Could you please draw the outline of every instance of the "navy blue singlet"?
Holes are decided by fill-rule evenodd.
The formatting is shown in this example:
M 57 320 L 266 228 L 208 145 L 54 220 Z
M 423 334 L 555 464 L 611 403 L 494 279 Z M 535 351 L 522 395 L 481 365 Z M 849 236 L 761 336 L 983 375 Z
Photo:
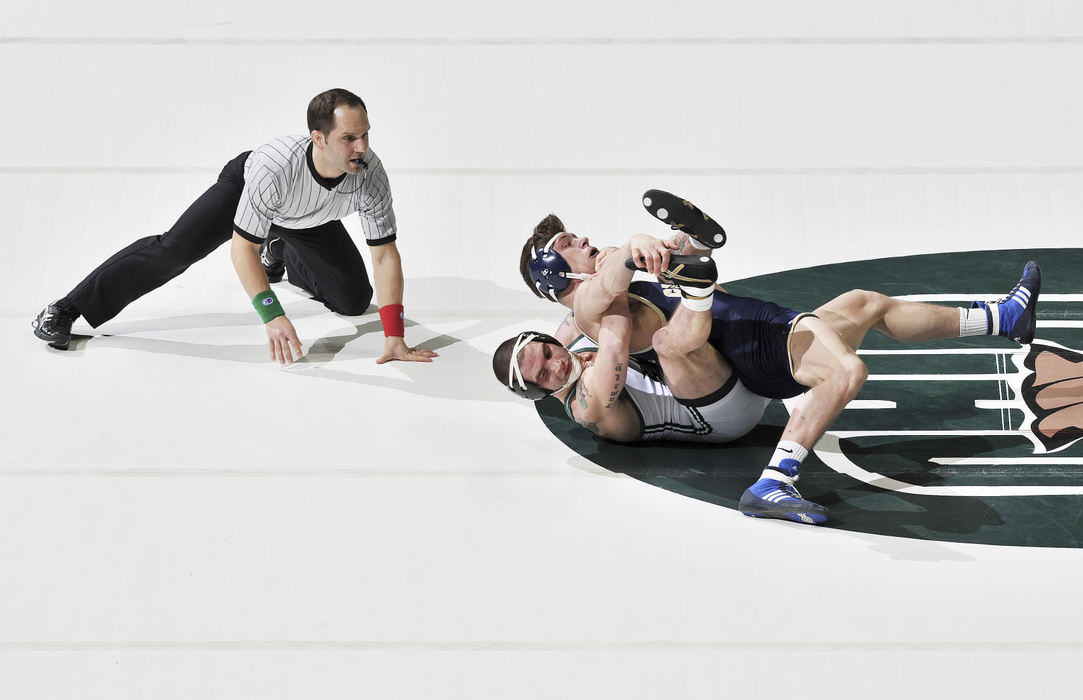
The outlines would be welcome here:
M 767 398 L 785 399 L 804 393 L 809 388 L 793 380 L 788 350 L 788 340 L 791 322 L 800 313 L 767 301 L 734 295 L 715 290 L 712 311 L 713 323 L 709 341 L 731 365 L 743 384 L 754 393 Z M 668 320 L 681 302 L 680 296 L 665 296 L 659 283 L 633 281 L 628 292 L 659 308 Z

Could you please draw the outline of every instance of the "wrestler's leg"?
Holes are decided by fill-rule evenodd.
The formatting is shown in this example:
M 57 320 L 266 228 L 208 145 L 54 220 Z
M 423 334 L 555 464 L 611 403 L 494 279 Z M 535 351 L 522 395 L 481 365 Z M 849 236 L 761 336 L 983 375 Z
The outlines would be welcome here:
M 1006 296 L 995 302 L 974 302 L 969 308 L 950 307 L 900 300 L 871 291 L 853 290 L 843 294 L 817 309 L 815 313 L 829 323 L 852 349 L 859 347 L 868 331 L 873 328 L 901 342 L 917 342 L 974 335 L 1001 335 L 1025 344 L 1033 340 L 1037 305 L 1041 284 L 1041 271 L 1037 264 L 1028 262 L 1018 283 Z
M 682 298 L 681 303 L 674 312 L 667 325 L 657 330 L 651 337 L 652 346 L 657 354 L 671 392 L 677 399 L 697 399 L 718 391 L 730 378 L 732 370 L 715 348 L 708 343 L 713 325 L 713 285 L 717 272 L 714 261 L 705 256 L 690 256 L 686 262 L 680 262 L 672 255 L 667 273 L 674 275 L 674 280 L 679 282 Z
M 850 400 L 856 396 L 867 376 L 867 369 L 858 356 L 829 323 L 814 316 L 798 317 L 789 342 L 793 375 L 796 380 L 811 388 L 798 403 L 784 429 L 781 439 L 759 479 L 745 491 L 739 504 L 739 510 L 749 516 L 777 518 L 812 524 L 826 521 L 829 509 L 803 498 L 793 485 L 798 479 L 802 463 L 818 440 Z
M 663 370 L 666 384 L 677 401 L 698 414 L 699 418 L 710 426 L 711 439 L 721 443 L 742 438 L 759 423 L 770 400 L 754 394 L 743 385 L 718 350 L 708 342 L 711 324 L 710 311 L 694 311 L 682 305 L 675 313 L 668 327 L 658 330 L 653 337 L 653 345 Z
M 695 399 L 711 394 L 726 384 L 732 374 L 732 370 L 716 349 L 707 342 L 713 321 L 710 309 L 694 311 L 682 304 L 675 311 L 668 325 L 656 331 L 652 337 L 652 344 L 663 370 L 667 385 L 677 399 Z
M 959 308 L 895 299 L 876 292 L 861 290 L 852 290 L 833 299 L 817 309 L 814 313 L 834 329 L 851 349 L 859 348 L 869 330 L 874 329 L 899 341 L 914 342 L 959 337 L 960 317 Z
M 813 316 L 806 316 L 799 319 L 791 337 L 791 354 L 794 378 L 800 383 L 810 388 L 793 412 L 783 432 L 782 440 L 796 442 L 809 451 L 847 404 L 856 397 L 867 377 L 867 368 L 851 346 L 835 331 L 834 327 L 824 320 Z

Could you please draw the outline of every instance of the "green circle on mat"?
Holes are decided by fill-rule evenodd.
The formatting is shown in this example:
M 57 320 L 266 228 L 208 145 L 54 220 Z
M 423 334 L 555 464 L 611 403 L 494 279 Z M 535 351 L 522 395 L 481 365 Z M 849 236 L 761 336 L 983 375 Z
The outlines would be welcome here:
M 846 409 L 804 464 L 799 487 L 805 497 L 830 507 L 832 519 L 823 527 L 910 538 L 955 542 L 1056 547 L 1083 547 L 1083 399 L 1083 249 L 1033 249 L 932 254 L 817 266 L 723 283 L 731 293 L 767 299 L 800 311 L 812 310 L 847 290 L 862 289 L 950 306 L 965 306 L 973 299 L 992 300 L 1007 293 L 1017 281 L 1027 260 L 1037 260 L 1043 272 L 1036 339 L 1029 347 L 998 337 L 977 337 L 904 345 L 872 331 L 860 350 L 871 376 L 854 403 Z M 773 401 L 758 428 L 737 442 L 722 446 L 663 443 L 616 444 L 601 440 L 568 420 L 557 401 L 538 401 L 538 412 L 549 431 L 578 453 L 604 468 L 683 495 L 734 509 L 744 489 L 756 480 L 771 454 L 789 414 L 782 402 Z

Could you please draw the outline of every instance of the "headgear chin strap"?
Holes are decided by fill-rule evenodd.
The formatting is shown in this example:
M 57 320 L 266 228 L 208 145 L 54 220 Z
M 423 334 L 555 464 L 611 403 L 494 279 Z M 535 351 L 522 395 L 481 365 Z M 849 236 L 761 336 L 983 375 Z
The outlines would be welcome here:
M 555 234 L 543 248 L 531 250 L 531 259 L 528 264 L 530 276 L 537 289 L 545 296 L 553 301 L 558 301 L 558 296 L 566 290 L 573 279 L 589 279 L 592 275 L 572 272 L 570 266 L 562 256 L 550 248 L 557 237 Z
M 551 393 L 560 393 L 577 381 L 583 370 L 583 366 L 582 361 L 576 353 L 569 351 L 569 355 L 572 361 L 573 365 L 572 369 L 569 374 L 567 381 L 559 388 Z
M 569 353 L 573 363 L 573 367 L 568 379 L 563 386 L 555 390 L 547 390 L 524 378 L 518 363 L 518 354 L 531 342 L 536 341 L 548 344 L 553 344 L 563 347 L 561 343 L 553 337 L 544 333 L 527 331 L 519 334 L 512 349 L 509 362 L 508 381 L 508 388 L 517 395 L 535 401 L 546 397 L 564 390 L 577 380 L 583 369 L 581 359 L 574 353 Z

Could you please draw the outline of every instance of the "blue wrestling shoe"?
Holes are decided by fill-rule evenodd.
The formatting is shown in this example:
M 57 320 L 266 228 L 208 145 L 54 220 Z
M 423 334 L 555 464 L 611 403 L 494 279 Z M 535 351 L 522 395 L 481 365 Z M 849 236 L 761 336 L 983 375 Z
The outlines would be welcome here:
M 1026 264 L 1022 277 L 1017 285 L 1004 297 L 992 303 L 974 301 L 970 308 L 985 308 L 989 325 L 989 333 L 1009 338 L 1021 344 L 1030 344 L 1034 339 L 1036 324 L 1036 308 L 1041 286 L 1041 272 L 1039 266 L 1031 260 Z
M 739 511 L 747 516 L 753 517 L 785 519 L 804 524 L 817 524 L 825 522 L 828 518 L 828 508 L 804 499 L 794 486 L 774 479 L 761 478 L 746 490 L 739 501 Z
M 649 214 L 662 221 L 674 229 L 684 232 L 704 246 L 714 249 L 722 247 L 726 241 L 726 233 L 722 227 L 690 202 L 665 191 L 652 189 L 645 192 L 642 199 L 643 205 Z

